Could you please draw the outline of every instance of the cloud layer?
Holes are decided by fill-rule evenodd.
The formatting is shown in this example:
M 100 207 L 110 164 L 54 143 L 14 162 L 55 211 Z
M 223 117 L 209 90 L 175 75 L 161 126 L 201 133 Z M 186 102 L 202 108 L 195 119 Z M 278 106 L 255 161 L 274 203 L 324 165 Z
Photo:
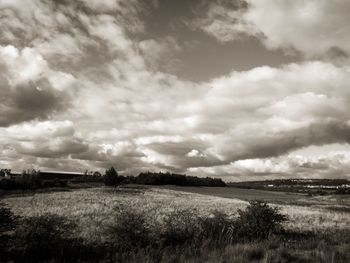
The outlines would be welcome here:
M 89 0 L 69 1 L 52 1 L 36 0 L 24 7 L 20 1 L 0 1 L 2 31 L 0 37 L 0 142 L 1 166 L 8 166 L 16 170 L 32 167 L 45 169 L 68 170 L 103 169 L 111 165 L 126 173 L 134 173 L 147 170 L 169 170 L 188 174 L 220 176 L 232 180 L 257 177 L 262 175 L 277 176 L 348 176 L 350 160 L 346 151 L 310 157 L 291 155 L 294 151 L 316 145 L 348 144 L 350 140 L 350 67 L 347 59 L 350 41 L 347 11 L 350 7 L 346 1 L 312 1 L 306 5 L 304 1 L 238 1 L 233 4 L 229 1 L 203 2 L 193 9 L 199 16 L 184 23 L 191 30 L 201 30 L 223 42 L 237 41 L 247 37 L 257 38 L 269 48 L 302 53 L 304 60 L 279 67 L 258 66 L 246 71 L 233 71 L 205 82 L 193 82 L 165 72 L 168 67 L 181 67 L 181 61 L 172 61 L 174 54 L 189 47 L 188 43 L 181 44 L 175 36 L 148 34 L 148 26 L 143 19 L 150 18 L 160 5 L 157 1 L 134 1 L 111 0 L 98 2 Z
M 255 36 L 261 39 L 268 48 L 282 48 L 291 51 L 297 51 L 302 53 L 309 58 L 348 58 L 350 50 L 348 45 L 350 38 L 349 18 L 346 14 L 350 8 L 350 3 L 345 0 L 329 1 L 325 0 L 317 1 L 310 1 L 306 2 L 301 0 L 291 1 L 281 0 L 275 1 L 261 0 L 263 1 L 249 0 L 243 1 L 239 0 L 235 1 L 217 0 L 207 5 L 205 15 L 198 19 L 192 22 L 192 25 L 201 29 L 223 42 L 232 41 L 243 36 Z

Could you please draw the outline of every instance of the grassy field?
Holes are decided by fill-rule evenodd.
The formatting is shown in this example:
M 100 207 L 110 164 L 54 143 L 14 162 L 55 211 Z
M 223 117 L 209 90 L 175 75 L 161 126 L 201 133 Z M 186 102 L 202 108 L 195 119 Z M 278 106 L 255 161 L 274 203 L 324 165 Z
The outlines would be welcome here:
M 102 188 L 80 189 L 72 191 L 33 194 L 25 196 L 10 196 L 3 199 L 3 202 L 7 204 L 16 215 L 25 216 L 36 216 L 48 213 L 67 217 L 77 222 L 81 229 L 80 235 L 85 238 L 102 239 L 103 228 L 114 220 L 116 214 L 123 208 L 131 208 L 141 211 L 156 224 L 161 221 L 163 216 L 176 210 L 185 208 L 198 210 L 199 213 L 204 213 L 208 214 L 211 210 L 220 209 L 227 211 L 234 212 L 239 208 L 243 208 L 247 203 L 238 199 L 226 199 L 218 197 L 182 192 L 173 190 L 143 187 L 112 189 L 113 188 Z
M 289 192 L 283 192 L 252 189 L 247 189 L 231 187 L 190 187 L 168 186 L 164 186 L 161 188 L 186 192 L 232 199 L 231 198 L 243 200 L 245 201 L 256 200 L 256 199 L 265 201 L 269 203 L 284 205 L 309 206 L 336 211 L 350 211 L 350 195 L 309 195 L 305 193 Z
M 38 216 L 48 214 L 63 216 L 77 223 L 78 227 L 76 235 L 90 242 L 105 242 L 104 234 L 108 226 L 114 223 L 116 217 L 121 210 L 136 210 L 145 215 L 146 219 L 155 229 L 162 224 L 165 217 L 175 211 L 187 209 L 209 217 L 214 210 L 222 211 L 235 217 L 238 209 L 244 209 L 247 205 L 249 200 L 260 199 L 275 204 L 281 208 L 281 212 L 287 215 L 290 219 L 286 224 L 287 229 L 317 233 L 330 231 L 334 232 L 346 230 L 350 234 L 350 214 L 348 209 L 349 205 L 349 196 L 333 197 L 335 196 L 310 197 L 299 194 L 291 194 L 258 190 L 247 190 L 228 187 L 224 188 L 202 187 L 163 187 L 129 186 L 120 188 L 111 188 L 105 187 L 82 189 L 76 189 L 69 191 L 37 193 L 19 195 L 5 196 L 2 200 L 15 214 L 23 217 Z M 261 251 L 266 244 L 262 243 L 251 245 L 243 245 L 212 251 L 206 255 L 208 262 L 229 262 L 225 259 L 235 256 L 239 250 L 246 251 Z M 310 253 L 320 253 L 326 248 L 317 243 Z M 340 246 L 342 250 L 350 249 L 349 244 L 345 241 Z M 264 252 L 264 260 L 256 262 L 275 262 L 267 259 L 268 255 Z M 246 259 L 238 260 L 233 262 L 246 262 L 251 261 Z M 319 258 L 328 259 L 333 255 L 329 255 Z M 192 262 L 200 262 L 195 257 Z M 336 262 L 347 262 L 345 261 L 332 261 Z M 287 261 L 275 261 L 279 262 L 289 262 Z M 224 259 L 215 261 L 219 258 Z M 283 252 L 277 245 L 279 250 Z
M 232 215 L 239 209 L 244 208 L 249 200 L 256 199 L 263 200 L 278 205 L 290 219 L 288 226 L 303 230 L 313 230 L 329 228 L 350 228 L 350 212 L 346 209 L 350 204 L 350 196 L 327 196 L 309 197 L 305 195 L 294 193 L 272 192 L 261 190 L 214 187 L 179 187 L 175 186 L 159 187 L 139 187 L 111 188 L 103 188 L 79 189 L 71 191 L 31 194 L 27 196 L 12 196 L 4 198 L 3 201 L 10 206 L 15 214 L 25 216 L 35 216 L 47 213 L 65 216 L 79 222 L 82 231 L 81 235 L 85 237 L 102 238 L 99 234 L 104 226 L 111 222 L 118 211 L 124 207 L 129 207 L 141 211 L 150 218 L 159 220 L 168 213 L 176 210 L 185 208 L 198 210 L 200 214 L 209 214 L 214 210 L 221 210 Z

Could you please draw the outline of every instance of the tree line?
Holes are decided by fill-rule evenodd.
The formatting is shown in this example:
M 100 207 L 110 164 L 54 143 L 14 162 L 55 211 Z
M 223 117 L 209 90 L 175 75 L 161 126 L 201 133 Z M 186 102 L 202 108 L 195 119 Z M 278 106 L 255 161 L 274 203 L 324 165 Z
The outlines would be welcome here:
M 104 181 L 106 185 L 113 186 L 121 184 L 130 184 L 157 185 L 165 185 L 188 186 L 210 186 L 214 187 L 226 186 L 225 182 L 221 179 L 217 178 L 209 178 L 211 177 L 202 178 L 194 176 L 189 176 L 182 174 L 178 174 L 166 172 L 167 173 L 160 172 L 156 173 L 152 172 L 144 172 L 135 177 L 133 176 L 123 176 L 118 174 L 114 167 L 107 170 L 104 177 Z
M 83 175 L 79 175 L 74 177 L 70 176 L 66 178 L 61 177 L 58 175 L 47 173 L 41 173 L 40 170 L 26 170 L 21 173 L 23 174 L 12 176 L 9 169 L 2 169 L 0 175 L 0 189 L 7 190 L 33 190 L 42 188 L 63 187 L 68 187 L 69 185 L 83 183 L 100 183 L 109 186 L 115 186 L 125 184 L 157 185 L 195 186 L 206 186 L 219 187 L 226 186 L 225 182 L 221 179 L 208 177 L 204 178 L 193 176 L 189 176 L 182 174 L 178 174 L 166 172 L 166 173 L 161 172 L 157 173 L 153 172 L 143 172 L 136 176 L 127 176 L 119 175 L 117 171 L 113 166 L 112 168 L 106 170 L 104 176 L 98 172 L 85 172 Z

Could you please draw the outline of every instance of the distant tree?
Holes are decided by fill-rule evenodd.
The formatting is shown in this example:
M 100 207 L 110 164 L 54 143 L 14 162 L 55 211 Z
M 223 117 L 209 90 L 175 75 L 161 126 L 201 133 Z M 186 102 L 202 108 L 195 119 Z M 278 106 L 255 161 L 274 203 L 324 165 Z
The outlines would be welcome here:
M 0 171 L 0 175 L 1 177 L 8 176 L 11 174 L 11 169 L 1 169 Z
M 102 176 L 100 172 L 99 171 L 95 171 L 94 173 L 93 171 L 93 176 L 96 177 L 101 177 Z
M 201 178 L 194 176 L 188 176 L 181 174 L 175 174 L 167 172 L 168 173 L 157 173 L 147 172 L 145 173 L 141 173 L 136 177 L 134 181 L 139 184 L 154 185 L 167 185 L 190 186 L 226 186 L 225 182 L 222 179 L 206 177 L 208 178 Z
M 105 176 L 104 177 L 104 181 L 105 185 L 110 186 L 115 186 L 121 183 L 121 182 L 123 178 L 124 177 L 118 176 L 118 174 L 114 167 L 112 166 L 110 169 L 106 170 Z
M 16 181 L 21 184 L 24 189 L 34 189 L 41 188 L 42 186 L 42 179 L 40 174 L 40 170 L 34 170 L 36 169 L 28 170 L 23 170 L 21 176 L 16 177 Z

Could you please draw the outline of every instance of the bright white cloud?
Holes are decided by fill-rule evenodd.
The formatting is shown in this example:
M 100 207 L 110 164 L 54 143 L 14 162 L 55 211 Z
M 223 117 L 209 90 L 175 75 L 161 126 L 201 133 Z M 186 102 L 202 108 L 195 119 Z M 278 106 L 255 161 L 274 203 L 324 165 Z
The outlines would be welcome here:
M 302 52 L 309 57 L 316 56 L 321 56 L 328 52 L 336 52 L 340 53 L 345 52 L 349 54 L 350 30 L 349 24 L 350 19 L 347 14 L 350 7 L 350 2 L 345 0 L 329 1 L 325 0 L 315 1 L 304 1 L 300 0 L 292 1 L 270 1 L 266 0 L 260 1 L 248 0 L 249 6 L 247 13 L 245 15 L 244 20 L 254 24 L 265 36 L 265 43 L 269 46 L 275 48 L 293 48 Z
M 57 136 L 59 137 L 66 136 L 70 136 L 74 134 L 74 126 L 72 122 L 68 120 L 63 121 L 55 121 L 29 122 L 11 126 L 7 128 L 1 128 L 2 135 L 18 140 L 39 140 L 43 138 L 52 138 Z
M 293 1 L 283 0 L 272 1 L 266 0 L 249 0 L 235 1 L 238 3 L 233 5 L 228 1 L 218 0 L 209 4 L 205 16 L 195 21 L 192 25 L 200 28 L 209 34 L 224 42 L 231 41 L 243 36 L 254 36 L 260 38 L 268 48 L 280 48 L 288 50 L 296 50 L 302 52 L 306 57 L 311 58 L 319 57 L 328 58 L 341 58 L 348 57 L 350 53 L 349 45 L 350 39 L 350 20 L 347 14 L 350 7 L 349 1 L 345 0 L 329 1 L 325 0 L 315 1 L 309 1 L 297 0 Z
M 42 77 L 44 71 L 48 70 L 48 66 L 47 63 L 40 54 L 37 53 L 34 49 L 30 48 L 24 48 L 23 50 L 19 50 L 13 46 L 9 45 L 4 47 L 0 46 L 0 54 L 2 58 L 2 62 L 7 69 L 6 76 L 9 82 L 13 85 L 19 84 L 30 81 L 35 81 Z

